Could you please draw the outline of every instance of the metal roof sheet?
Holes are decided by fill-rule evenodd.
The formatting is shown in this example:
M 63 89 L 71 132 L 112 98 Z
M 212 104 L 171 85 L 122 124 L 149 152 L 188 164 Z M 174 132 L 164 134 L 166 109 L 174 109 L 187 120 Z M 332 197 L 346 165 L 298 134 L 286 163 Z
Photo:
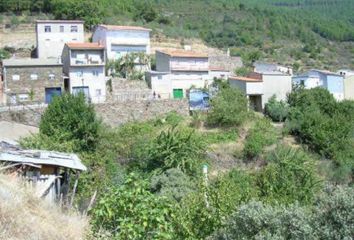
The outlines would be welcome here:
M 82 171 L 86 171 L 87 169 L 81 162 L 80 158 L 75 154 L 71 154 L 51 151 L 39 150 L 21 150 L 17 151 L 12 151 L 0 152 L 0 161 L 8 162 L 21 163 L 27 163 L 43 165 L 50 165 L 64 167 L 78 170 Z

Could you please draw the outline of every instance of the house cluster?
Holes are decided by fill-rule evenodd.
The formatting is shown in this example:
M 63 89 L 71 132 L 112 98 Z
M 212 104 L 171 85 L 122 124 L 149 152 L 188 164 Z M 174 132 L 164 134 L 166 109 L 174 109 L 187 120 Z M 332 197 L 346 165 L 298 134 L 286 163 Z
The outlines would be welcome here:
M 135 26 L 98 25 L 95 29 L 90 42 L 85 41 L 84 21 L 48 20 L 37 20 L 36 27 L 37 58 L 25 59 L 12 59 L 4 60 L 1 65 L 0 104 L 17 104 L 27 102 L 38 102 L 51 103 L 53 96 L 60 95 L 65 91 L 73 94 L 82 93 L 93 103 L 101 103 L 106 101 L 106 84 L 108 79 L 105 67 L 108 61 L 117 60 L 130 53 L 138 53 L 151 54 L 150 37 L 151 29 Z M 208 54 L 187 49 L 164 49 L 156 50 L 156 70 L 141 68 L 145 73 L 145 78 L 151 91 L 151 96 L 161 99 L 173 98 L 177 99 L 188 97 L 191 88 L 205 89 L 210 87 L 215 78 L 228 79 L 231 86 L 239 88 L 247 95 L 251 107 L 257 111 L 262 111 L 269 98 L 274 95 L 280 100 L 285 100 L 288 93 L 292 90 L 293 84 L 302 85 L 306 88 L 323 87 L 329 90 L 338 100 L 349 99 L 354 99 L 354 72 L 349 70 L 341 70 L 336 73 L 332 73 L 327 71 L 313 70 L 298 76 L 293 76 L 292 68 L 280 66 L 276 64 L 255 63 L 253 71 L 246 77 L 232 76 L 230 69 L 226 70 L 212 65 Z

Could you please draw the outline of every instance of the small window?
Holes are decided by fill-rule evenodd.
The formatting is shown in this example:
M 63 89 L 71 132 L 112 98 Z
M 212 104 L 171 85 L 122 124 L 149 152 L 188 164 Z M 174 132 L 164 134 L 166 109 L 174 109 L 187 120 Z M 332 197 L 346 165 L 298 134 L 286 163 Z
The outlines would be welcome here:
M 300 84 L 301 86 L 305 86 L 305 80 L 300 80 Z
M 60 26 L 60 32 L 64 32 L 64 26 Z
M 31 74 L 30 76 L 31 80 L 38 80 L 38 75 L 36 74 Z
M 75 38 L 73 38 L 72 41 L 77 41 L 77 39 Z
M 96 96 L 101 96 L 102 92 L 101 93 L 101 89 L 96 89 Z
M 76 26 L 71 26 L 71 32 L 78 32 L 78 27 Z
M 51 32 L 51 26 L 45 26 L 45 32 Z
M 19 93 L 18 98 L 20 102 L 27 101 L 29 100 L 29 94 L 20 94 Z
M 98 76 L 99 74 L 100 73 L 96 70 L 93 70 L 92 73 L 94 76 Z
M 78 71 L 77 73 L 77 77 L 82 77 L 83 75 L 83 71 Z
M 20 80 L 20 75 L 19 75 L 15 74 L 17 75 L 12 75 L 12 79 L 13 81 L 17 81 Z
M 162 80 L 162 76 L 160 75 L 158 75 L 158 80 Z
M 49 74 L 49 80 L 51 81 L 55 80 L 55 74 Z

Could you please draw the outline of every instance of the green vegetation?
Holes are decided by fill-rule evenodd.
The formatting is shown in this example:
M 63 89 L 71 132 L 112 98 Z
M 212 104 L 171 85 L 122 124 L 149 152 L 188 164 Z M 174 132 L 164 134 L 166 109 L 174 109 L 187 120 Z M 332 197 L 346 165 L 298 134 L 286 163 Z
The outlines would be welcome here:
M 244 157 L 247 159 L 252 159 L 258 157 L 262 152 L 264 148 L 265 147 L 274 144 L 276 141 L 276 133 L 275 128 L 274 128 L 269 120 L 265 118 L 261 118 L 263 119 L 257 119 L 255 124 L 249 131 L 245 141 L 244 152 Z
M 278 122 L 283 122 L 287 118 L 289 110 L 288 107 L 287 103 L 286 103 L 283 101 L 277 101 L 275 95 L 273 95 L 268 101 L 265 105 L 265 114 L 270 117 L 273 121 Z
M 212 108 L 195 128 L 190 127 L 191 118 L 172 113 L 163 117 L 144 122 L 131 122 L 116 128 L 111 128 L 98 121 L 92 108 L 82 96 L 64 96 L 56 98 L 46 111 L 42 120 L 39 134 L 23 140 L 23 146 L 77 152 L 89 170 L 80 176 L 75 206 L 85 211 L 92 196 L 97 190 L 97 201 L 89 212 L 94 237 L 104 236 L 108 239 L 234 239 L 244 238 L 257 239 L 306 238 L 310 236 L 326 239 L 351 237 L 353 226 L 351 217 L 353 213 L 353 188 L 332 184 L 332 178 L 320 177 L 317 166 L 322 163 L 304 148 L 283 146 L 265 148 L 276 141 L 277 135 L 269 120 L 261 117 L 253 119 L 244 105 L 246 97 L 224 86 L 216 97 L 218 104 L 212 104 Z M 311 100 L 313 107 L 349 117 L 353 110 L 352 102 L 335 103 L 323 102 L 327 93 L 317 90 L 308 93 L 304 90 L 300 90 L 289 97 L 290 114 L 287 120 L 291 126 L 296 126 L 297 115 L 307 111 L 305 107 Z M 245 145 L 255 142 L 257 155 L 262 165 L 252 166 L 254 162 L 240 163 L 235 159 L 226 171 L 219 171 L 213 164 L 214 148 L 227 145 L 232 148 L 241 145 L 243 139 L 241 133 L 247 135 Z M 233 119 L 220 127 L 204 126 L 210 115 L 219 119 Z M 208 164 L 208 176 L 202 173 L 204 164 Z M 230 109 L 229 113 L 220 108 L 220 102 Z M 301 138 L 302 128 L 295 128 Z M 223 161 L 222 156 L 217 156 L 217 161 Z M 251 130 L 245 129 L 245 125 L 251 126 Z M 63 133 L 58 138 L 58 130 Z M 71 130 L 80 129 L 79 133 Z M 323 189 L 323 185 L 330 186 Z

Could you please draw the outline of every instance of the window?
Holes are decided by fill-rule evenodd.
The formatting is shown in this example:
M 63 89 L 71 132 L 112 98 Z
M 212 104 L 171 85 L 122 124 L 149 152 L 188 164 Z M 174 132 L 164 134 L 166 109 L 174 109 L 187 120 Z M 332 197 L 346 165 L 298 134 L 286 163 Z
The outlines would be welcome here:
M 77 41 L 77 39 L 75 38 L 73 38 L 72 41 Z
M 46 31 L 44 32 L 51 32 L 51 26 L 45 26 L 44 30 Z
M 55 81 L 55 74 L 49 74 L 49 80 L 53 81 L 54 79 Z
M 71 26 L 71 32 L 78 32 L 78 27 L 76 26 Z
M 96 96 L 101 96 L 102 92 L 101 93 L 101 89 L 96 89 Z
M 300 84 L 301 86 L 305 86 L 305 80 L 300 80 Z
M 60 26 L 60 32 L 64 32 L 64 26 Z
M 75 74 L 77 74 L 77 77 L 83 77 L 83 71 L 79 71 Z
M 15 74 L 17 75 L 12 75 L 12 79 L 13 81 L 17 81 L 20 80 L 20 75 L 19 75 Z
M 30 77 L 31 80 L 37 80 L 38 79 L 38 75 L 36 74 L 31 74 Z
M 94 76 L 98 76 L 99 75 L 99 71 L 95 70 L 93 70 L 92 73 Z
M 162 76 L 160 75 L 158 75 L 158 80 L 162 80 Z
M 19 93 L 18 98 L 20 102 L 27 101 L 29 100 L 29 94 L 20 94 Z

